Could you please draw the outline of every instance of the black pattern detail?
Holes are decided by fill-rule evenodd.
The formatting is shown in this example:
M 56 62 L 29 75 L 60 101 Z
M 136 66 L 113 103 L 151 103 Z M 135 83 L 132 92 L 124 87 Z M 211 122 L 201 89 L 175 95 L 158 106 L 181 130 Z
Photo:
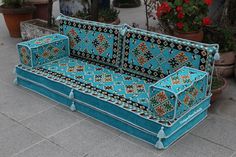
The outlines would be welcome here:
M 195 46 L 187 46 L 179 44 L 178 44 L 156 37 L 155 38 L 148 34 L 142 34 L 138 32 L 128 31 L 125 36 L 124 42 L 125 40 L 124 48 L 123 53 L 124 51 L 124 59 L 123 66 L 124 70 L 133 73 L 155 80 L 158 80 L 168 75 L 168 74 L 167 70 L 166 72 L 162 71 L 161 73 L 155 69 L 146 68 L 136 65 L 134 65 L 128 61 L 129 56 L 129 52 L 133 52 L 130 49 L 130 42 L 132 42 L 132 38 L 134 40 L 140 40 L 154 44 L 157 44 L 161 52 L 166 48 L 172 48 L 170 49 L 170 53 L 171 55 L 173 49 L 186 52 L 186 48 L 188 50 L 187 52 L 195 54 L 200 56 L 200 63 L 199 67 L 194 67 L 203 71 L 207 71 L 207 67 L 209 67 L 206 62 L 203 62 L 202 59 L 207 60 L 208 55 L 206 51 L 202 49 L 194 47 Z M 174 60 L 169 60 L 168 62 L 170 63 L 172 67 L 173 67 L 179 63 L 174 62 L 176 61 Z M 192 65 L 189 61 L 186 65 Z M 197 49 L 197 54 L 196 52 Z
M 83 52 L 80 50 L 71 48 L 70 51 L 71 52 L 70 54 L 71 56 L 85 59 L 96 62 L 106 65 L 117 67 L 122 63 L 120 63 L 121 53 L 121 49 L 120 51 L 121 45 L 121 39 L 120 34 L 118 29 L 112 28 L 108 28 L 104 26 L 98 26 L 91 24 L 84 23 L 71 21 L 69 20 L 61 20 L 59 30 L 61 34 L 64 34 L 64 27 L 70 26 L 72 27 L 76 27 L 82 29 L 83 29 L 86 31 L 91 31 L 105 33 L 109 33 L 113 35 L 114 39 L 113 43 L 112 56 L 107 56 L 105 57 L 93 54 L 93 52 Z M 95 41 L 93 41 L 93 44 L 95 45 L 99 44 Z M 76 42 L 80 41 L 78 40 L 80 39 L 75 39 Z

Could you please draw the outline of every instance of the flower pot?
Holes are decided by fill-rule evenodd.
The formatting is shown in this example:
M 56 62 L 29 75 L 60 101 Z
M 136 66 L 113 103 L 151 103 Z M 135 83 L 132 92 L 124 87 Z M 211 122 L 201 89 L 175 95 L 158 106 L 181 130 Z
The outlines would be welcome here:
M 139 7 L 141 5 L 141 1 L 139 0 L 114 0 L 113 2 L 113 6 L 120 8 L 128 8 Z
M 232 51 L 228 52 L 220 53 L 220 60 L 216 61 L 215 64 L 216 65 L 221 66 L 234 65 L 235 63 L 235 52 Z
M 0 12 L 3 13 L 4 18 L 11 37 L 19 38 L 21 34 L 20 31 L 20 22 L 32 19 L 33 13 L 33 11 L 36 9 L 32 6 L 26 6 L 19 8 L 7 8 L 3 6 L 0 6 Z
M 36 10 L 33 15 L 34 18 L 40 19 L 47 20 L 49 15 L 48 13 L 48 9 L 49 5 L 48 2 L 36 2 L 38 3 L 33 3 L 36 8 Z
M 28 40 L 40 37 L 46 35 L 53 34 L 58 32 L 58 28 L 57 27 L 47 28 L 47 21 L 39 19 L 34 19 L 30 20 L 21 22 L 20 26 L 21 30 L 22 41 L 23 40 Z
M 120 20 L 119 16 L 116 20 L 111 23 L 111 24 L 115 25 L 119 25 L 120 24 Z
M 211 103 L 215 102 L 217 99 L 221 94 L 223 90 L 227 87 L 227 83 L 226 79 L 222 78 L 221 79 L 221 85 L 218 85 L 220 86 L 216 88 L 211 90 L 212 95 L 211 99 Z
M 221 76 L 225 78 L 232 77 L 234 74 L 234 68 L 235 68 L 234 64 L 232 65 L 225 65 L 221 66 L 219 65 L 215 65 L 215 71 Z
M 234 76 L 236 81 L 236 60 L 235 62 L 234 71 Z
M 115 25 L 119 25 L 120 23 L 120 18 L 118 16 L 117 19 L 114 21 L 105 21 L 104 23 L 112 24 Z
M 236 63 L 234 69 L 234 75 L 236 81 Z
M 203 40 L 203 32 L 201 29 L 200 31 L 192 32 L 186 32 L 174 31 L 174 34 L 173 35 L 179 38 L 188 39 L 188 40 L 199 41 L 199 42 Z

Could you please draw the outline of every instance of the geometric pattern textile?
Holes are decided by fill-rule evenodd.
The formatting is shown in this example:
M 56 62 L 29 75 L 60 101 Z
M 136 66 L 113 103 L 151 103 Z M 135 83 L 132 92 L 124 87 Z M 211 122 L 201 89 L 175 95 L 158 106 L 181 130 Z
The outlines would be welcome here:
M 140 33 L 140 30 L 132 28 L 127 30 L 124 36 L 123 60 L 122 65 L 123 70 L 127 71 L 131 73 L 143 76 L 157 81 L 158 80 L 165 77 L 179 69 L 184 66 L 195 68 L 209 73 L 209 81 L 208 83 L 210 87 L 211 82 L 211 78 L 213 69 L 214 57 L 213 57 L 217 50 L 216 45 L 208 45 L 208 48 L 203 47 L 199 46 L 192 46 L 190 42 L 184 40 L 185 44 L 178 42 L 171 37 L 166 36 L 166 39 L 162 39 L 162 35 L 151 33 Z M 182 41 L 179 38 L 178 41 Z M 208 86 L 208 91 L 210 88 Z
M 27 66 L 34 67 L 63 57 L 68 56 L 69 52 L 69 48 L 68 41 L 69 43 L 68 37 L 60 34 L 53 34 L 51 35 L 50 35 L 39 38 L 34 39 L 17 44 L 18 53 L 19 53 L 20 62 L 25 65 Z
M 85 59 L 103 64 L 115 67 L 119 67 L 121 63 L 121 55 L 120 46 L 121 40 L 120 42 L 121 36 L 120 38 L 119 28 L 111 25 L 94 22 L 94 23 L 87 21 L 82 20 L 78 22 L 78 20 L 72 20 L 75 18 L 66 17 L 62 16 L 60 19 L 60 27 L 59 32 L 69 37 L 70 43 L 71 56 L 77 57 Z
M 148 107 L 148 89 L 152 82 L 148 82 L 144 80 L 125 74 L 118 73 L 112 70 L 96 65 L 88 63 L 88 62 L 68 57 L 52 62 L 43 65 L 41 68 L 66 76 L 72 79 L 78 80 L 80 82 L 91 85 L 92 87 L 96 87 L 101 90 L 107 91 L 108 92 L 125 98 L 132 101 L 132 102 L 140 104 L 142 106 Z
M 208 75 L 207 73 L 199 70 L 187 67 L 183 67 L 172 74 L 165 78 L 160 80 L 155 84 L 150 86 L 149 94 L 150 98 L 149 109 L 151 110 L 160 118 L 168 121 L 173 120 L 179 117 L 189 110 L 189 109 L 193 107 L 206 98 L 207 94 L 206 94 Z

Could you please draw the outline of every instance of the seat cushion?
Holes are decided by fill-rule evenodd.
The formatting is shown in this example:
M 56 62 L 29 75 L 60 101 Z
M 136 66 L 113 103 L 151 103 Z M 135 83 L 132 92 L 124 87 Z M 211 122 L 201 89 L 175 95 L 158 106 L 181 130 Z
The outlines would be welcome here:
M 76 59 L 69 57 L 65 57 L 65 58 L 46 64 L 40 67 L 51 72 L 57 73 L 83 83 L 88 84 L 98 89 L 103 90 L 108 92 L 119 96 L 143 106 L 148 108 L 148 89 L 152 82 L 149 82 L 136 77 L 125 74 L 122 74 L 114 71 L 107 66 L 101 66 L 92 64 L 88 62 Z

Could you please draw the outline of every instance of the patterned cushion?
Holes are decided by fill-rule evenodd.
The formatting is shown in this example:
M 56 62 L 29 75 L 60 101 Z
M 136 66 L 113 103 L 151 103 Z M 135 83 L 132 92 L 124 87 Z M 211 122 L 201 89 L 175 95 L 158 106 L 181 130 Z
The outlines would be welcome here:
M 18 43 L 17 46 L 19 56 L 21 64 L 32 67 L 38 66 L 51 61 L 64 57 L 68 56 L 69 52 L 69 41 L 68 37 L 60 34 L 51 34 L 53 35 L 49 35 L 38 38 L 23 42 Z
M 50 73 L 55 73 L 55 75 L 61 75 L 69 78 L 84 84 L 92 86 L 94 92 L 106 92 L 110 94 L 113 94 L 115 99 L 119 99 L 123 102 L 128 100 L 131 104 L 139 106 L 143 108 L 148 108 L 148 92 L 149 86 L 153 83 L 125 74 L 118 73 L 113 70 L 115 69 L 109 69 L 104 66 L 92 64 L 89 62 L 76 59 L 69 57 L 65 57 L 65 58 L 46 64 L 40 67 L 41 68 L 46 70 Z
M 60 33 L 68 36 L 70 40 L 70 48 L 71 52 L 70 55 L 72 56 L 81 58 L 97 62 L 111 66 L 119 67 L 121 63 L 120 38 L 119 27 L 107 24 L 77 19 L 62 15 L 58 18 L 60 22 L 60 30 L 59 28 Z
M 123 60 L 122 66 L 125 71 L 143 76 L 154 80 L 158 80 L 174 72 L 180 68 L 184 66 L 192 67 L 200 70 L 209 72 L 210 77 L 209 84 L 211 84 L 211 78 L 213 67 L 214 59 L 214 55 L 218 50 L 217 45 L 209 45 L 181 39 L 178 39 L 174 37 L 164 35 L 133 28 L 127 30 L 124 37 Z
M 169 75 L 163 79 L 159 80 L 155 85 L 150 86 L 149 95 L 150 99 L 149 108 L 154 113 L 161 119 L 170 121 L 181 116 L 199 103 L 206 98 L 207 81 L 208 77 L 208 73 L 195 69 L 187 67 L 183 67 L 171 75 Z

